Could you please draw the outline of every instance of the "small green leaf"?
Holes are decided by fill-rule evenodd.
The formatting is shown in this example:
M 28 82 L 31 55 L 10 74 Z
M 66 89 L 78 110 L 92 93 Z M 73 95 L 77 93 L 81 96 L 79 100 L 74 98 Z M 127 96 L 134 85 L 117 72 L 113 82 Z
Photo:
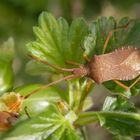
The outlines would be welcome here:
M 128 22 L 129 24 L 128 28 L 124 31 L 123 29 L 121 32 L 117 32 L 116 35 L 118 45 L 120 42 L 120 46 L 123 45 L 131 45 L 135 47 L 140 48 L 140 37 L 139 39 L 140 33 L 140 20 L 138 19 L 131 20 L 127 18 L 123 18 L 119 21 L 118 26 L 121 26 Z
M 119 27 L 124 26 L 128 24 L 128 26 L 127 28 L 123 28 L 119 30 L 116 32 L 114 32 L 110 39 L 106 49 L 106 53 L 109 52 L 113 51 L 114 49 L 119 48 L 123 46 L 126 46 L 131 45 L 139 48 L 140 42 L 140 40 L 138 36 L 140 33 L 140 22 L 138 19 L 134 20 L 130 20 L 129 18 L 122 18 L 117 24 L 117 21 L 112 17 L 107 18 L 105 17 L 101 17 L 99 18 L 91 24 L 90 28 L 90 32 L 86 39 L 85 40 L 85 46 L 84 46 L 86 54 L 90 56 L 91 57 L 96 54 L 102 54 L 103 47 L 107 37 L 108 33 L 112 31 L 116 28 Z
M 82 46 L 85 38 L 85 35 L 87 35 L 87 26 L 84 19 L 82 18 L 78 18 L 80 19 L 75 19 L 72 23 L 70 27 L 69 35 L 69 39 L 71 52 L 67 52 L 67 53 L 71 53 L 71 60 L 75 61 L 73 62 L 77 62 L 82 63 L 83 61 L 83 52 L 81 47 L 84 47 Z
M 133 103 L 129 101 L 125 98 L 123 97 L 119 96 L 117 97 L 106 97 L 106 98 L 104 102 L 103 109 L 101 110 L 106 111 L 116 111 L 131 112 L 136 112 L 136 109 Z
M 140 114 L 134 113 L 130 113 L 115 111 L 100 111 L 98 112 L 88 112 L 79 114 L 79 116 L 77 120 L 75 122 L 76 125 L 83 125 L 97 122 L 99 121 L 101 126 L 106 128 L 107 129 L 112 133 L 116 135 L 131 136 L 140 135 Z
M 70 114 L 66 114 L 66 116 L 62 116 L 56 107 L 51 105 L 46 110 L 37 116 L 32 118 L 28 120 L 26 120 L 16 124 L 14 128 L 7 132 L 2 135 L 0 139 L 3 140 L 17 140 L 21 139 L 28 140 L 50 140 L 80 140 L 80 136 L 78 135 L 76 131 L 72 125 L 72 122 L 75 120 L 75 116 L 71 122 L 69 120 L 69 116 L 72 120 L 73 113 L 71 111 Z M 72 115 L 72 116 L 70 115 L 71 113 Z
M 114 18 L 112 17 L 107 18 L 105 17 L 101 17 L 99 18 L 91 24 L 89 31 L 90 30 L 89 36 L 88 34 L 87 39 L 85 39 L 84 45 L 85 43 L 84 49 L 85 47 L 85 52 L 90 58 L 96 54 L 102 54 L 103 46 L 107 36 L 109 32 L 113 30 L 116 26 L 116 23 Z M 114 38 L 112 37 L 108 45 L 107 51 L 113 49 L 111 45 L 112 44 L 114 43 Z
M 36 41 L 27 44 L 27 46 L 29 54 L 35 56 L 52 64 L 55 65 L 62 67 L 70 67 L 70 65 L 65 63 L 67 62 L 65 61 L 72 61 L 81 63 L 83 62 L 82 53 L 83 55 L 82 48 L 81 48 L 83 44 L 84 39 L 87 34 L 88 30 L 87 26 L 85 22 L 82 18 L 77 19 L 72 22 L 71 26 L 69 26 L 66 20 L 62 18 L 60 18 L 57 20 L 50 14 L 46 12 L 44 12 L 40 15 L 39 20 L 39 25 L 38 27 L 34 27 L 34 32 L 36 36 Z M 54 71 L 58 71 L 53 69 L 49 67 L 49 70 Z M 30 63 L 28 63 L 28 67 L 30 67 Z
M 96 122 L 100 121 L 100 125 L 105 128 L 109 130 L 112 133 L 116 135 L 129 136 L 131 136 L 140 135 L 140 115 L 135 113 L 137 112 L 137 111 L 133 103 L 129 101 L 125 98 L 120 96 L 116 97 L 107 97 L 105 100 L 103 107 L 103 111 L 96 112 L 92 112 L 80 114 L 78 119 L 75 123 L 80 125 L 84 125 L 92 122 Z
M 105 111 L 119 111 L 120 113 L 120 114 L 124 112 L 132 112 L 132 116 L 134 112 L 135 114 L 137 111 L 133 103 L 129 101 L 125 98 L 120 96 L 117 97 L 108 97 L 106 98 L 104 103 L 103 108 L 102 110 Z M 122 123 L 125 122 L 125 123 L 129 120 L 129 121 L 128 125 L 130 122 L 130 124 L 132 123 L 133 125 L 134 121 L 133 119 L 131 120 L 130 120 L 126 117 L 126 122 L 125 121 L 125 120 L 118 119 L 118 121 L 116 118 L 115 122 L 113 119 L 113 122 L 111 117 L 110 122 L 108 122 L 110 121 L 105 119 L 107 118 L 103 118 L 103 126 L 107 129 L 109 128 L 111 132 L 115 133 L 115 134 L 117 133 L 121 135 L 132 135 L 130 134 L 128 133 L 133 133 L 135 132 L 130 132 L 132 131 L 128 129 L 127 131 L 125 130 L 126 131 L 122 130 L 127 128 L 125 128 L 126 126 Z M 119 125 L 123 128 L 121 130 L 118 125 Z M 114 124 L 114 125 L 111 124 L 115 123 Z M 100 123 L 102 123 L 101 121 Z
M 120 135 L 129 136 L 140 135 L 140 116 L 139 114 L 131 113 L 115 112 L 103 112 L 100 114 L 99 112 L 98 117 L 100 121 L 100 124 L 103 128 L 104 127 L 110 131 L 111 133 Z

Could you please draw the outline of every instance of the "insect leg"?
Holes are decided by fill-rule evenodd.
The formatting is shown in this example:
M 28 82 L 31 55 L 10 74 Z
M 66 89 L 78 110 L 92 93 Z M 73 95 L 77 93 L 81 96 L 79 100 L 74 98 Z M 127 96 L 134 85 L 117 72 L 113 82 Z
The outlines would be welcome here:
M 137 83 L 140 81 L 140 76 L 128 87 L 131 88 Z
M 131 89 L 134 85 L 140 81 L 140 76 L 129 86 L 128 86 L 117 80 L 113 80 L 115 83 L 127 90 Z
M 32 55 L 29 55 L 29 56 L 37 61 L 38 61 L 47 65 L 53 68 L 61 71 L 62 72 L 72 72 L 74 70 L 72 69 L 62 68 L 58 66 L 56 66 L 52 64 L 49 63 L 49 62 L 39 59 L 39 58 Z
M 33 91 L 25 96 L 24 99 L 26 99 L 33 94 L 42 90 L 46 88 L 56 84 L 62 81 L 67 80 L 68 80 L 80 77 L 79 75 L 75 75 L 71 74 L 73 75 L 69 75 L 55 81 L 45 85 Z
M 130 89 L 129 88 L 128 86 L 117 80 L 113 80 L 115 83 L 126 90 Z
M 110 39 L 112 37 L 113 33 L 123 29 L 127 28 L 129 23 L 126 24 L 126 25 L 118 27 L 115 29 L 114 29 L 108 33 L 107 37 L 104 44 L 102 54 L 106 53 L 105 52 Z

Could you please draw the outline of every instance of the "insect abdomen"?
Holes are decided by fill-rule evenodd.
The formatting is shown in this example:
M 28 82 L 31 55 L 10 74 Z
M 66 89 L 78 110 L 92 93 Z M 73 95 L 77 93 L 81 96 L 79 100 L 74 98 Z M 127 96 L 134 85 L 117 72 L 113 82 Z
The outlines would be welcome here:
M 90 72 L 89 77 L 93 79 L 95 82 L 100 83 L 111 80 L 129 80 L 133 79 L 139 75 L 140 73 L 140 51 L 134 48 L 126 47 L 124 48 L 117 49 L 111 53 L 95 56 L 91 59 L 90 64 L 89 62 Z

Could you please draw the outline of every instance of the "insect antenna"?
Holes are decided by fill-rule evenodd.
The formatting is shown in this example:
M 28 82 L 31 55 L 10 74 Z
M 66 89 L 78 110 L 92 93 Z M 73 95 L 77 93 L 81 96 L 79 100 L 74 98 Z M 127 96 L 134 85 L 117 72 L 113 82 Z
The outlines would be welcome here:
M 69 75 L 55 81 L 41 87 L 35 90 L 28 94 L 29 95 L 24 96 L 24 99 L 26 99 L 33 94 L 48 87 L 56 84 L 62 81 L 67 80 L 73 79 L 81 76 L 79 75 L 72 74 L 70 75 Z M 74 72 L 75 68 L 70 69 L 64 68 L 62 68 L 58 66 L 51 64 L 49 62 L 42 60 L 37 57 L 32 55 L 27 55 L 30 57 L 40 62 L 49 66 L 62 72 L 72 72 L 70 73 Z
M 39 91 L 51 86 L 56 84 L 62 81 L 67 80 L 73 79 L 81 76 L 72 74 L 67 76 L 66 76 L 62 78 L 50 83 L 39 88 L 35 90 L 28 94 L 29 95 L 24 96 L 24 99 L 26 99 L 33 94 Z
M 32 55 L 27 55 L 30 57 L 36 60 L 49 66 L 62 72 L 73 72 L 74 68 L 71 69 L 63 68 L 60 67 L 49 63 L 49 62 L 42 60 L 37 57 Z

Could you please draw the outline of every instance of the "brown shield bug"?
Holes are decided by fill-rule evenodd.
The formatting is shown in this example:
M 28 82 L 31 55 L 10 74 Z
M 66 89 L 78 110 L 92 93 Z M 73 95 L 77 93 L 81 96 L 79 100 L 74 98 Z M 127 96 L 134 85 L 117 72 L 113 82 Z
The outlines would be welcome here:
M 34 93 L 49 86 L 53 85 L 60 82 L 64 80 L 69 80 L 74 78 L 81 77 L 85 76 L 90 78 L 96 82 L 98 84 L 111 80 L 113 80 L 118 84 L 128 90 L 130 88 L 140 80 L 140 77 L 138 77 L 134 83 L 128 87 L 116 80 L 130 80 L 136 78 L 140 73 L 140 52 L 138 49 L 131 47 L 123 47 L 121 48 L 116 50 L 110 53 L 106 54 L 99 55 L 97 56 L 93 56 L 92 58 L 87 65 L 83 66 L 78 67 L 80 68 L 67 69 L 54 66 L 45 61 L 43 61 L 34 56 L 30 56 L 34 59 L 36 59 L 36 60 L 46 64 L 63 72 L 71 72 L 72 74 L 63 78 L 48 84 L 32 92 L 34 92 Z
M 119 31 L 119 30 L 127 28 L 129 24 L 125 24 L 127 25 L 121 26 L 109 32 L 106 40 L 103 47 L 103 54 L 96 56 L 95 54 L 91 59 L 85 58 L 89 61 L 88 62 L 85 66 L 74 63 L 76 62 L 71 62 L 75 65 L 77 65 L 80 67 L 70 69 L 58 67 L 38 58 L 38 57 L 31 55 L 29 56 L 32 58 L 42 63 L 46 64 L 51 67 L 59 70 L 62 72 L 69 72 L 72 74 L 58 80 L 41 87 L 41 88 L 38 89 L 29 94 L 29 96 L 42 89 L 47 88 L 47 87 L 55 84 L 60 82 L 64 80 L 68 80 L 79 77 L 83 77 L 85 76 L 90 78 L 96 82 L 98 84 L 100 84 L 107 81 L 112 80 L 120 86 L 127 90 L 134 86 L 140 79 L 139 75 L 140 73 L 140 50 L 135 48 L 132 46 L 121 47 L 121 48 L 115 50 L 115 51 L 105 54 L 105 51 L 107 47 L 109 41 L 113 33 Z M 122 83 L 119 81 L 117 80 L 131 80 L 137 77 L 138 77 L 130 86 L 127 86 Z

